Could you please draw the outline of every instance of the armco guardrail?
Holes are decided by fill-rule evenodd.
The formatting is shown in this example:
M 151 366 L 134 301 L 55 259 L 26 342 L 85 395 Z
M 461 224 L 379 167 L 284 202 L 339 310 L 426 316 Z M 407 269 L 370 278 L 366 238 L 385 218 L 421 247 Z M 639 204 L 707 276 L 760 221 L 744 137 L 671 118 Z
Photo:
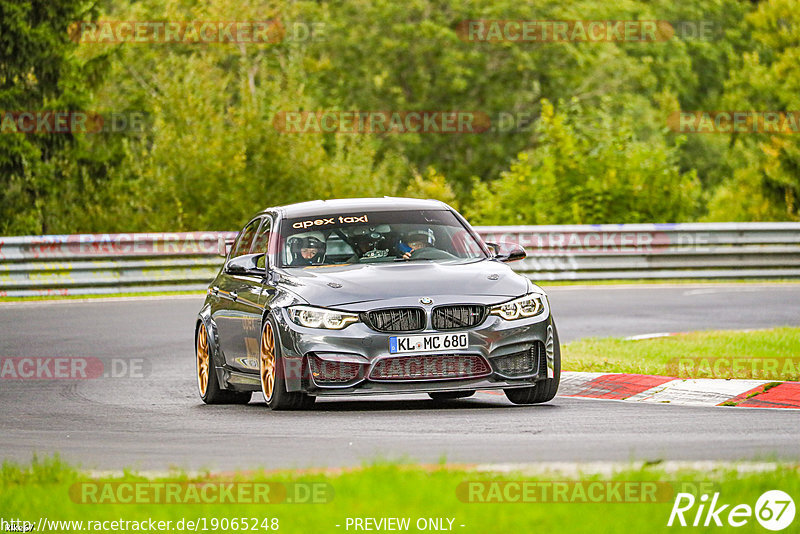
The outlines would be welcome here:
M 0 296 L 72 295 L 177 290 L 202 290 L 214 276 L 223 260 L 217 254 L 219 237 L 234 238 L 237 232 L 191 232 L 183 233 L 94 234 L 9 237 L 0 238 Z
M 727 223 L 705 224 L 674 224 L 527 226 L 477 227 L 485 241 L 521 244 L 528 252 L 528 259 L 512 264 L 514 268 L 535 280 L 655 279 L 662 278 L 800 278 L 800 223 Z M 58 295 L 176 290 L 202 290 L 214 276 L 222 261 L 216 254 L 218 237 L 233 238 L 236 232 L 193 232 L 189 233 L 103 234 L 33 236 L 0 238 L 0 296 Z
M 790 278 L 800 276 L 800 223 L 684 223 L 678 224 L 579 225 L 549 226 L 483 227 L 478 229 L 485 240 L 518 243 L 527 250 L 529 257 L 515 265 L 515 269 L 537 280 L 590 280 L 613 279 L 704 278 Z

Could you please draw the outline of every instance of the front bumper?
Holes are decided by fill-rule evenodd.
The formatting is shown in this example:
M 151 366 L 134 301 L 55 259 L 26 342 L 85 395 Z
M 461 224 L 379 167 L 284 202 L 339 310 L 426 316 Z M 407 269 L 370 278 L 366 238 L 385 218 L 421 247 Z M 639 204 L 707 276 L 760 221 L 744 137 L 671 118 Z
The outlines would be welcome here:
M 540 380 L 553 377 L 552 322 L 549 307 L 544 313 L 533 318 L 509 321 L 490 315 L 479 325 L 469 329 L 441 332 L 429 328 L 411 335 L 463 333 L 469 337 L 469 347 L 462 350 L 417 354 L 421 358 L 441 358 L 444 353 L 449 357 L 469 356 L 482 358 L 488 365 L 488 370 L 476 376 L 440 379 L 436 378 L 377 380 L 372 376 L 376 365 L 384 359 L 402 358 L 408 355 L 389 354 L 389 341 L 390 337 L 410 334 L 378 332 L 359 322 L 340 330 L 311 329 L 300 326 L 291 321 L 285 309 L 277 309 L 274 314 L 282 352 L 284 373 L 288 391 L 303 391 L 316 396 L 330 396 L 413 393 L 529 387 Z M 361 370 L 357 378 L 342 383 L 320 382 L 311 374 L 309 358 L 318 358 L 325 362 L 339 362 L 359 366 Z M 537 350 L 542 356 L 533 372 L 520 374 L 503 373 L 500 359 L 532 350 Z

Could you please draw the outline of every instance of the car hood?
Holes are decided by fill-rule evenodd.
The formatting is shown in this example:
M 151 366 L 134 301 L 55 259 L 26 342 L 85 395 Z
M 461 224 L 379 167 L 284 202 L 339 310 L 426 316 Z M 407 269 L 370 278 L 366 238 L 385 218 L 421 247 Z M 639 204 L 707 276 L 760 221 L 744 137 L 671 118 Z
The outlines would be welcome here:
M 333 306 L 397 299 L 397 306 L 410 299 L 417 300 L 422 297 L 441 297 L 438 302 L 469 299 L 481 303 L 493 303 L 525 294 L 533 286 L 525 277 L 516 274 L 508 265 L 494 261 L 481 260 L 468 263 L 412 262 L 407 263 L 373 264 L 285 269 L 281 274 L 278 286 L 298 295 L 312 305 Z

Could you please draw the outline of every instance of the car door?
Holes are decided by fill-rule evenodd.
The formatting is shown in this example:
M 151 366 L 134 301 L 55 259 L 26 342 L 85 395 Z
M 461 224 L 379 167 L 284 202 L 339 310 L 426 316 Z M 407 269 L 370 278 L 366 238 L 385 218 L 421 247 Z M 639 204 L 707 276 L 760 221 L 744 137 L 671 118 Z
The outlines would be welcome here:
M 242 365 L 249 370 L 258 370 L 259 362 L 260 339 L 264 306 L 262 295 L 266 294 L 270 289 L 266 284 L 266 269 L 264 276 L 239 276 L 238 301 L 238 309 L 241 314 L 243 347 L 238 347 L 244 351 L 240 356 Z M 266 268 L 267 263 L 266 256 L 269 242 L 272 236 L 273 222 L 270 216 L 264 216 L 250 248 L 250 254 L 265 254 L 258 262 L 259 267 Z
M 260 312 L 253 305 L 253 300 L 250 295 L 254 291 L 253 286 L 260 285 L 261 277 L 247 276 L 229 273 L 227 269 L 227 262 L 235 258 L 249 253 L 264 218 L 260 217 L 249 222 L 238 235 L 216 287 L 219 300 L 219 304 L 212 314 L 219 336 L 219 344 L 225 359 L 225 364 L 236 370 L 252 370 L 258 368 L 257 354 L 258 341 L 253 348 L 253 339 L 258 339 L 260 331 Z M 254 350 L 256 355 L 254 365 L 251 356 Z M 256 298 L 255 305 L 259 304 Z

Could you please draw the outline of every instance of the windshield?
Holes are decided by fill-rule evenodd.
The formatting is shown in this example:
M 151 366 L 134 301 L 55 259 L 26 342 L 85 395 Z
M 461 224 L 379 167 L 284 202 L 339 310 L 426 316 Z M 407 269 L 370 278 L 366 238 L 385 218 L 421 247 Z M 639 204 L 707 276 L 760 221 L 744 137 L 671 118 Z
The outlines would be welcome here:
M 421 261 L 462 261 L 487 257 L 481 246 L 452 212 L 445 210 L 411 211 L 376 211 L 353 213 L 341 213 L 286 219 L 281 223 L 280 264 L 284 267 L 300 267 L 365 263 Z

